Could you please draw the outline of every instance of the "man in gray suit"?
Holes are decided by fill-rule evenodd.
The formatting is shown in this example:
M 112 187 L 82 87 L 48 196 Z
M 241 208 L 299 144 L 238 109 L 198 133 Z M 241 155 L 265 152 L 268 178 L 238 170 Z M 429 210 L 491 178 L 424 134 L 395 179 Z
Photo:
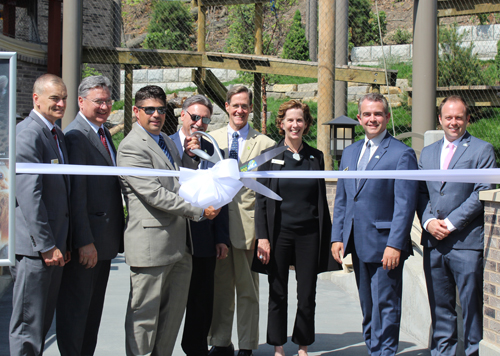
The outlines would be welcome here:
M 70 208 L 69 204 L 70 182 L 66 175 L 16 174 L 16 265 L 10 268 L 14 281 L 12 314 L 10 324 L 10 355 L 43 355 L 45 337 L 52 322 L 64 264 L 69 261 L 70 237 Z M 68 158 L 63 133 L 54 123 L 64 116 L 67 94 L 66 87 L 61 78 L 50 74 L 44 74 L 36 80 L 33 87 L 33 97 L 34 107 L 29 116 L 16 126 L 16 161 L 20 163 L 38 163 L 57 164 L 68 163 Z
M 467 355 L 478 355 L 479 342 L 482 338 L 483 251 L 484 245 L 484 208 L 478 196 L 480 190 L 491 189 L 491 184 L 444 182 L 421 182 L 418 212 L 422 226 L 422 244 L 424 248 L 424 267 L 433 327 L 431 355 L 456 355 L 457 341 L 456 289 L 457 286 L 463 313 L 464 347 Z M 465 130 L 470 118 L 469 110 L 465 101 L 459 96 L 451 96 L 443 100 L 439 108 L 439 119 L 445 134 L 444 138 L 422 150 L 419 165 L 419 169 L 475 169 L 496 167 L 494 151 L 492 145 L 472 136 Z
M 126 334 L 126 355 L 171 355 L 186 306 L 191 272 L 191 239 L 188 220 L 199 221 L 204 217 L 212 219 L 220 212 L 210 207 L 204 210 L 191 205 L 178 195 L 180 185 L 177 177 L 154 177 L 120 176 L 122 189 L 128 212 L 124 237 L 126 263 L 130 265 L 131 275 L 131 287 L 125 324 Z M 195 169 L 200 162 L 190 157 L 189 149 L 200 148 L 197 138 L 187 138 L 186 150 L 181 160 L 174 142 L 160 130 L 165 122 L 166 106 L 166 95 L 159 86 L 146 86 L 136 93 L 134 111 L 138 121 L 133 125 L 132 130 L 119 146 L 117 158 L 117 166 L 177 170 L 183 165 Z
M 72 175 L 70 179 L 73 188 L 70 195 L 71 206 L 73 250 L 71 261 L 65 265 L 60 289 L 56 315 L 57 339 L 61 355 L 94 355 L 111 263 L 118 252 L 123 252 L 123 236 L 124 222 L 123 207 L 120 184 L 117 176 Z M 109 79 L 103 76 L 92 76 L 83 79 L 78 89 L 78 98 L 80 111 L 64 131 L 68 150 L 70 164 L 97 166 L 116 166 L 116 152 L 110 133 L 104 125 L 111 112 L 110 83 Z

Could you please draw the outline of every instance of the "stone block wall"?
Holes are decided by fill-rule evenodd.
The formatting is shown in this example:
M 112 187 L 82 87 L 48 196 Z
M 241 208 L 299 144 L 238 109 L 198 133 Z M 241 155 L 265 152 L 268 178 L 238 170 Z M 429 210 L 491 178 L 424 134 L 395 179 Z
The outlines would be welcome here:
M 485 262 L 484 275 L 484 285 L 483 326 L 483 339 L 480 344 L 480 355 L 487 356 L 500 355 L 500 190 L 493 190 L 489 191 L 480 192 L 480 199 L 484 201 L 485 209 L 484 264 Z

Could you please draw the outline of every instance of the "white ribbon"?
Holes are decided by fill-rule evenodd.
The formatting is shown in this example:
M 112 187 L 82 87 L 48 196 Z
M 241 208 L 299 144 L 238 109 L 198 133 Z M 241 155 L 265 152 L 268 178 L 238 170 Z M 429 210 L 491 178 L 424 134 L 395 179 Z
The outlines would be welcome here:
M 181 188 L 179 194 L 187 201 L 196 206 L 205 207 L 212 205 L 217 208 L 230 202 L 243 185 L 239 178 L 293 178 L 300 179 L 307 178 L 311 179 L 328 178 L 349 179 L 353 178 L 368 179 L 396 179 L 426 181 L 477 183 L 484 183 L 495 184 L 500 183 L 500 168 L 492 169 L 415 170 L 357 171 L 271 171 L 239 172 L 236 160 L 227 159 L 217 163 L 214 167 L 206 170 L 192 170 L 181 167 L 181 171 L 159 170 L 142 168 L 98 166 L 22 163 L 16 163 L 16 173 L 32 174 L 109 175 L 159 176 L 180 177 Z
M 243 184 L 240 180 L 238 162 L 233 159 L 218 161 L 212 168 L 195 170 L 180 168 L 180 177 L 179 181 L 181 185 L 179 195 L 194 206 L 205 208 L 211 205 L 217 209 L 229 203 L 243 186 Z

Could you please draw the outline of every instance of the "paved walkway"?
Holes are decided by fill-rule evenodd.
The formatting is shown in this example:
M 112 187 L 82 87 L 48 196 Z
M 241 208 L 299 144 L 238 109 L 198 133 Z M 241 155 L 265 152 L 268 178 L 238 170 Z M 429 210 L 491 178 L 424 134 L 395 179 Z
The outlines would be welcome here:
M 319 279 L 317 288 L 316 329 L 316 341 L 309 349 L 309 355 L 366 356 L 367 352 L 361 333 L 361 313 L 358 301 L 328 280 Z M 123 256 L 119 256 L 113 262 L 110 276 L 98 343 L 95 356 L 125 355 L 124 336 L 124 321 L 129 289 L 129 267 L 125 264 Z M 259 349 L 254 352 L 254 356 L 273 355 L 273 347 L 265 343 L 266 337 L 268 285 L 265 275 L 260 277 L 260 326 Z M 0 356 L 8 356 L 8 322 L 11 314 L 12 290 L 12 285 L 0 300 Z M 430 355 L 429 350 L 422 345 L 418 345 L 409 335 L 402 333 L 398 354 L 407 356 Z M 294 271 L 291 271 L 289 289 L 290 293 L 288 331 L 290 336 L 293 325 L 296 307 L 296 287 Z M 51 356 L 59 355 L 57 345 L 54 324 L 47 337 L 45 356 Z M 297 355 L 297 347 L 289 339 L 285 347 L 286 355 Z M 174 356 L 183 356 L 184 354 L 180 346 L 179 335 L 174 351 Z M 237 348 L 236 328 L 233 328 L 233 342 Z

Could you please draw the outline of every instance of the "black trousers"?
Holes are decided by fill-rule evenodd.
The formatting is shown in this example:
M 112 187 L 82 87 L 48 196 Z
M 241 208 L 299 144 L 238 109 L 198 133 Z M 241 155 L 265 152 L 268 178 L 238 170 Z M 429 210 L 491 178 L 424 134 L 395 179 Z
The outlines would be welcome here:
M 268 278 L 269 284 L 267 343 L 276 346 L 280 346 L 286 343 L 287 339 L 288 278 L 289 274 L 289 267 L 293 262 L 295 266 L 297 285 L 297 309 L 294 327 L 291 340 L 296 344 L 304 346 L 312 344 L 315 339 L 315 303 L 319 246 L 319 233 L 298 236 L 294 234 L 280 233 L 271 252 L 271 266 Z
M 214 274 L 216 262 L 216 257 L 199 257 L 193 256 L 192 261 L 192 272 L 188 297 L 183 335 L 181 345 L 184 352 L 189 356 L 195 356 L 206 355 L 208 351 L 207 337 L 210 329 L 213 311 L 214 289 Z
M 98 261 L 95 267 L 87 269 L 79 263 L 78 251 L 74 251 L 70 262 L 64 266 L 56 313 L 56 327 L 58 347 L 62 356 L 71 356 L 80 355 L 84 356 L 93 355 L 96 347 L 107 285 L 111 266 L 111 260 Z

